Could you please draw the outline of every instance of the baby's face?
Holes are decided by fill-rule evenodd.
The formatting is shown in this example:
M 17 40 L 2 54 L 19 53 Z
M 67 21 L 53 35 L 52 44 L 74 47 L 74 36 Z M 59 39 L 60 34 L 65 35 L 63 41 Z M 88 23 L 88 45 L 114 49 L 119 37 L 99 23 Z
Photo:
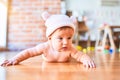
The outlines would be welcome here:
M 52 46 L 54 50 L 61 52 L 62 51 L 66 51 L 70 50 L 70 48 L 72 44 L 72 38 L 74 34 L 74 33 L 73 29 L 69 28 L 65 28 L 63 29 L 59 29 L 57 30 L 51 35 L 49 41 L 50 39 L 51 45 Z

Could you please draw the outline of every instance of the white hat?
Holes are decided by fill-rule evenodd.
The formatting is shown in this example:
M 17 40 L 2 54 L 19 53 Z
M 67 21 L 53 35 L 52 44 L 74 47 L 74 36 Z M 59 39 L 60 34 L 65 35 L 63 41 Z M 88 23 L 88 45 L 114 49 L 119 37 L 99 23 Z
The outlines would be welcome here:
M 75 30 L 75 28 L 76 18 L 72 16 L 70 17 L 69 17 L 66 15 L 61 14 L 51 15 L 47 12 L 44 12 L 42 15 L 42 17 L 45 21 L 45 25 L 47 28 L 46 33 L 46 37 L 48 37 L 57 29 L 61 27 L 65 27 L 68 26 L 72 28 L 73 28 L 74 32 Z

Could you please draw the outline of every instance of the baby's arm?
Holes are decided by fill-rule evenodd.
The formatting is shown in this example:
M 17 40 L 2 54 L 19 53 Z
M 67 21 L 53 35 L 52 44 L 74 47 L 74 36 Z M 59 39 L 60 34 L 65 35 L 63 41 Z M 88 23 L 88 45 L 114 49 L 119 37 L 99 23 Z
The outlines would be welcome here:
M 28 59 L 28 58 L 42 54 L 44 49 L 44 44 L 41 44 L 35 47 L 24 50 L 19 53 L 14 57 L 9 60 L 6 60 L 0 65 L 3 66 L 16 65 L 17 64 L 24 60 Z
M 77 60 L 77 61 L 82 62 L 84 66 L 88 68 L 88 67 L 93 68 L 97 67 L 96 66 L 94 62 L 88 55 L 76 50 L 74 50 L 74 52 L 70 55 Z

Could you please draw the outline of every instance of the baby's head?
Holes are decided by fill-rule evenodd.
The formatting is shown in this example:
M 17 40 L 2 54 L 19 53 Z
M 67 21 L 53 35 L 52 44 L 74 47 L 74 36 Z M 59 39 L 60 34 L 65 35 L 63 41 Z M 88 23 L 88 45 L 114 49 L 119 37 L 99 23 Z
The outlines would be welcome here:
M 50 15 L 48 12 L 44 12 L 42 15 L 42 17 L 45 21 L 45 25 L 47 28 L 46 33 L 46 37 L 47 37 L 49 42 L 53 49 L 59 51 L 59 52 L 62 51 L 70 50 L 70 48 L 72 44 L 72 38 L 74 34 L 75 30 L 75 28 L 76 18 L 72 17 L 69 18 L 67 15 L 58 14 L 54 15 Z
M 73 29 L 74 33 L 75 32 L 75 28 L 76 18 L 72 16 L 70 17 L 69 17 L 66 15 L 60 14 L 56 14 L 52 15 L 47 12 L 43 12 L 45 13 L 42 13 L 42 17 L 45 21 L 45 26 L 47 27 L 46 32 L 46 37 L 48 37 L 52 35 L 55 31 L 61 28 L 65 27 L 69 28 L 68 27 L 72 29 Z

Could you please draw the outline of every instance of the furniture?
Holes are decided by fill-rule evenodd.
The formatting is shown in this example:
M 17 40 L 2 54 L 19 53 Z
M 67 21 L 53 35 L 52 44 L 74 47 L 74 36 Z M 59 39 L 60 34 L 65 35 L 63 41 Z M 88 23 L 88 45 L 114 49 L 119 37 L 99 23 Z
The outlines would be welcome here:
M 116 48 L 120 48 L 120 26 L 110 26 L 111 29 L 113 33 L 114 43 L 115 41 Z
M 77 27 L 75 35 L 75 45 L 82 45 L 80 46 L 84 47 L 90 46 L 90 41 L 89 30 L 84 21 L 79 22 L 77 23 Z M 83 40 L 79 37 L 81 36 L 85 37 L 85 34 L 88 33 L 88 39 L 87 40 Z
M 118 47 L 119 49 L 120 43 L 120 29 L 119 31 L 120 27 L 120 26 L 114 26 L 104 25 L 103 27 L 99 29 L 98 38 L 96 40 L 95 50 L 97 51 L 98 50 L 104 51 L 105 47 L 108 45 L 110 49 L 114 50 L 115 52 Z M 117 28 L 117 31 L 113 30 Z M 119 28 L 119 29 L 118 30 L 118 28 Z

